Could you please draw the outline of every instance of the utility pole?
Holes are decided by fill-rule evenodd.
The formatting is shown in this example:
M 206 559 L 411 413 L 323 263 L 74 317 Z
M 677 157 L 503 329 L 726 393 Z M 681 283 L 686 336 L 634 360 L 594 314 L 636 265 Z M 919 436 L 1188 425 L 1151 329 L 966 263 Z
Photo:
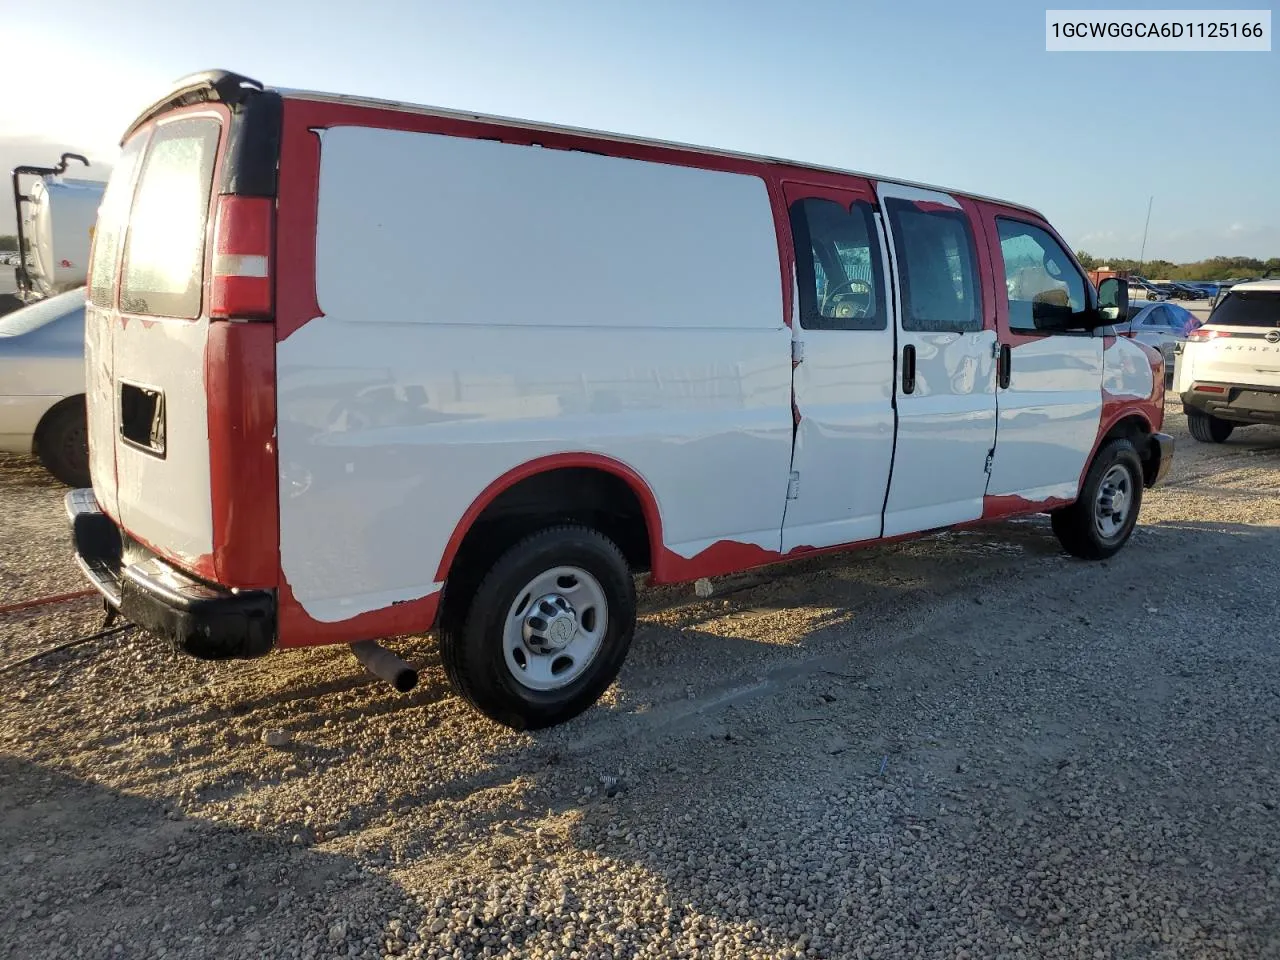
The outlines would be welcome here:
M 1145 246 L 1147 238 L 1152 207 L 1154 197 L 1152 195 L 1149 199 L 1148 209 L 1142 242 L 1139 261 L 1139 275 L 1141 275 L 1145 257 Z

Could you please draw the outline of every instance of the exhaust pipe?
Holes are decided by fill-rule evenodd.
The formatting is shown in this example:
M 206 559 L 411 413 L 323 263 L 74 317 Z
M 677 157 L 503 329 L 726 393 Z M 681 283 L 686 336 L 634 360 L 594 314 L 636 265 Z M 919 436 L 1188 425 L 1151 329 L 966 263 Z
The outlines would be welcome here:
M 372 640 L 364 640 L 350 645 L 352 653 L 371 674 L 391 684 L 399 692 L 406 693 L 414 689 L 418 681 L 418 673 L 416 669 L 393 653 Z

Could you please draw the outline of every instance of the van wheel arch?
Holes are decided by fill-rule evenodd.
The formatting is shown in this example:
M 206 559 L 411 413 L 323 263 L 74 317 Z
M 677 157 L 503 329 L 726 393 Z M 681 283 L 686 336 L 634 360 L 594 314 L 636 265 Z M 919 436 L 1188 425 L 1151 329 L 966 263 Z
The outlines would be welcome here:
M 1116 439 L 1127 439 L 1137 452 L 1142 466 L 1144 486 L 1149 487 L 1154 485 L 1159 465 L 1159 449 L 1152 436 L 1154 431 L 1148 420 L 1139 414 L 1131 414 L 1122 418 L 1110 427 L 1098 444 L 1099 453 L 1108 443 Z
M 476 501 L 485 505 L 471 520 L 451 556 L 446 552 L 436 579 L 443 581 L 441 620 L 460 617 L 491 568 L 511 546 L 545 529 L 571 524 L 595 530 L 617 545 L 633 574 L 651 571 L 655 552 L 661 543 L 654 500 L 644 483 L 620 470 L 574 458 L 565 465 L 549 464 L 545 469 L 524 473 L 513 483 L 498 481 Z

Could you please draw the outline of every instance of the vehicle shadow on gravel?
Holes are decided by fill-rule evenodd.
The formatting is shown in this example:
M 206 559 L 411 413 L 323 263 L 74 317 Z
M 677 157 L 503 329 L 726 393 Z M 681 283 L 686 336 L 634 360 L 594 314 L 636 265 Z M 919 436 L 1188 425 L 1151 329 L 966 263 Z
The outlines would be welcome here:
M 0 862 L 0 931 L 77 932 L 111 938 L 110 915 L 168 943 L 238 918 L 226 956 L 267 944 L 327 929 L 326 896 L 368 904 L 367 917 L 385 918 L 384 902 L 418 925 L 404 885 L 422 900 L 444 899 L 448 930 L 468 956 L 507 934 L 516 953 L 527 934 L 486 896 L 556 882 L 575 915 L 696 937 L 708 925 L 735 930 L 744 954 L 845 956 L 885 932 L 893 955 L 1035 956 L 1079 945 L 1086 922 L 1106 956 L 1259 956 L 1276 909 L 1271 873 L 1280 862 L 1272 812 L 1261 802 L 1280 791 L 1261 744 L 1280 742 L 1271 678 L 1280 674 L 1256 620 L 1232 620 L 1252 645 L 1226 657 L 1176 614 L 1210 607 L 1228 587 L 1267 578 L 1280 546 L 1280 528 L 1181 520 L 1141 527 L 1135 548 L 1103 567 L 1065 559 L 1041 520 L 822 560 L 734 593 L 655 609 L 642 624 L 632 659 L 611 699 L 568 725 L 527 735 L 495 727 L 448 693 L 429 638 L 404 638 L 391 645 L 425 665 L 422 689 L 402 698 L 366 676 L 346 651 L 302 650 L 257 663 L 214 665 L 165 657 L 145 642 L 56 657 L 23 677 L 31 735 L 0 768 L 0 841 L 18 857 Z M 650 895 L 604 902 L 594 880 L 623 877 Z M 304 892 L 283 907 L 269 900 L 282 876 Z M 1215 577 L 1180 573 L 1205 557 L 1214 557 Z M 1169 587 L 1154 614 L 1140 590 Z M 277 726 L 291 737 L 269 749 L 260 734 Z M 757 633 L 754 619 L 784 614 L 785 624 Z M 1182 725 L 1190 715 L 1210 717 L 1193 740 Z M 42 889 L 50 910 L 21 917 Z M 1000 585 L 979 605 L 982 577 Z M 1263 705 L 1246 714 L 1239 702 L 1247 693 Z M 130 795 L 89 783 L 101 777 Z M 1229 753 L 1229 777 L 1213 758 Z M 790 628 L 783 650 L 770 637 Z
M 21 957 L 112 956 L 136 957 L 155 956 L 162 946 L 170 955 L 224 957 L 276 955 L 275 947 L 307 936 L 331 950 L 362 939 L 382 947 L 388 917 L 399 915 L 407 930 L 417 927 L 422 912 L 400 886 L 349 858 L 295 844 L 288 835 L 238 828 L 182 816 L 167 804 L 112 790 L 12 756 L 0 756 L 0 932 L 7 947 Z M 337 890 L 351 907 L 335 916 L 331 900 Z M 342 923 L 351 914 L 363 916 L 364 923 Z

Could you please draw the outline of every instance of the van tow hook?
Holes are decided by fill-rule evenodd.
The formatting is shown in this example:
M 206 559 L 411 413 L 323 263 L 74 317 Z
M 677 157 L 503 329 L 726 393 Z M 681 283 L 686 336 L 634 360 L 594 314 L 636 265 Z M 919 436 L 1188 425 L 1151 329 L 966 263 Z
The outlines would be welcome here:
M 418 681 L 418 671 L 404 660 L 372 640 L 365 640 L 350 644 L 352 653 L 371 674 L 391 684 L 399 692 L 406 693 L 414 689 Z

